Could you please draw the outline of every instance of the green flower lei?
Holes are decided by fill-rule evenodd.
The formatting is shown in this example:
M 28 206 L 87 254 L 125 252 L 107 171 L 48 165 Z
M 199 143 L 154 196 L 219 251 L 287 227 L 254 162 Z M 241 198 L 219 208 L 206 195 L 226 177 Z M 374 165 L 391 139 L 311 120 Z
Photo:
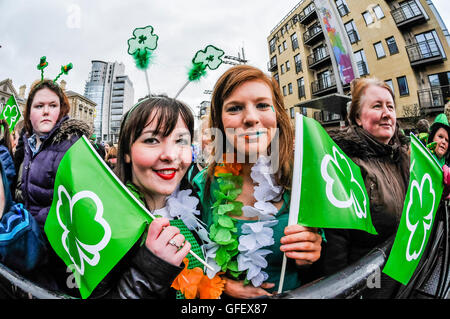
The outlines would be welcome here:
M 210 228 L 210 239 L 220 245 L 216 253 L 215 261 L 220 266 L 222 271 L 227 273 L 237 279 L 242 272 L 238 270 L 237 256 L 239 252 L 238 248 L 239 244 L 237 233 L 236 220 L 229 215 L 240 216 L 242 212 L 243 203 L 235 200 L 242 191 L 243 180 L 241 176 L 236 176 L 231 173 L 219 173 L 217 181 L 219 188 L 212 193 L 216 199 L 212 206 L 212 224 Z

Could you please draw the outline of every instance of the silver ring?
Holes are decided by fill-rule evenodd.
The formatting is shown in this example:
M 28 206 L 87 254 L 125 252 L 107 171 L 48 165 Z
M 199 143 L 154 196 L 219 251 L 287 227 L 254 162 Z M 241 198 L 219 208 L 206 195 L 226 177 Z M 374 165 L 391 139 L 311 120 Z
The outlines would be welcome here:
M 180 247 L 176 242 L 174 239 L 171 239 L 169 242 L 169 244 L 178 248 L 180 248 Z

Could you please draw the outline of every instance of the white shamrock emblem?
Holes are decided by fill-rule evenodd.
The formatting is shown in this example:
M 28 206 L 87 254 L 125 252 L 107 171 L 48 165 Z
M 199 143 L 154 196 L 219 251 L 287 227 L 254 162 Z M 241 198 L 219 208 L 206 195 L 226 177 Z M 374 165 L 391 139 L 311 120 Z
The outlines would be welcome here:
M 352 172 L 351 167 L 346 158 L 334 145 L 333 147 L 333 157 L 327 153 L 322 160 L 321 165 L 321 173 L 322 177 L 326 183 L 326 194 L 329 201 L 337 208 L 347 208 L 352 206 L 358 218 L 366 218 L 367 214 L 366 210 L 367 200 L 363 189 L 354 177 Z M 348 200 L 340 200 L 333 194 L 333 187 L 335 180 L 328 174 L 328 167 L 330 162 L 343 174 L 346 179 L 350 181 Z M 362 196 L 362 200 L 363 206 L 360 205 L 360 200 Z
M 406 257 L 407 261 L 415 260 L 420 256 L 426 240 L 427 232 L 431 228 L 435 201 L 435 192 L 432 186 L 432 181 L 429 174 L 425 174 L 423 177 L 420 186 L 416 179 L 412 181 L 411 186 L 410 197 L 406 212 L 406 223 L 408 230 L 411 231 L 406 250 Z M 428 207 L 430 212 L 423 216 L 414 216 L 414 213 L 424 211 L 423 206 L 428 213 Z M 429 192 L 424 188 L 426 181 L 429 185 Z M 424 200 L 424 196 L 429 196 L 433 200 Z M 420 244 L 420 248 L 416 249 L 419 242 Z M 412 254 L 411 251 L 411 247 L 414 246 Z M 418 222 L 413 223 L 415 218 Z M 417 194 L 420 196 L 413 196 Z M 423 228 L 417 226 L 423 226 Z M 416 238 L 417 235 L 420 238 Z
M 108 244 L 111 238 L 111 229 L 106 220 L 102 217 L 103 213 L 103 204 L 99 197 L 94 193 L 90 191 L 81 191 L 77 193 L 71 199 L 69 194 L 63 185 L 59 185 L 58 190 L 58 200 L 56 208 L 56 213 L 58 221 L 64 231 L 61 238 L 62 244 L 64 248 L 70 257 L 77 271 L 80 275 L 84 274 L 85 268 L 84 261 L 92 266 L 96 266 L 100 260 L 100 251 L 104 249 Z M 79 232 L 76 227 L 86 227 L 86 223 L 92 221 L 80 221 L 78 214 L 85 209 L 91 209 L 92 205 L 86 206 L 82 206 L 74 211 L 74 207 L 76 203 L 85 199 L 95 202 L 96 210 L 94 220 L 96 224 L 95 226 L 100 225 L 104 231 L 102 239 L 93 244 L 89 244 L 83 243 Z M 64 210 L 66 214 L 61 214 Z M 91 239 L 86 241 L 93 241 Z

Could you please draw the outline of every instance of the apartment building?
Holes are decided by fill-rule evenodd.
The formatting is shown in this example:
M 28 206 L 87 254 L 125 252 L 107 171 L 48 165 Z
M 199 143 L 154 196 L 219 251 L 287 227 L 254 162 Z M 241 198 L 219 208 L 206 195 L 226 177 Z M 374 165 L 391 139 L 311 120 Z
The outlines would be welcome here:
M 379 0 L 302 0 L 273 28 L 267 39 L 270 59 L 268 69 L 277 80 L 285 100 L 285 106 L 293 119 L 295 112 L 301 112 L 320 121 L 326 127 L 343 126 L 347 111 L 347 104 L 350 99 L 350 83 L 353 78 L 366 77 L 376 77 L 386 82 L 394 90 L 399 122 L 404 129 L 413 127 L 419 118 L 425 117 L 433 120 L 437 113 L 444 112 L 445 104 L 450 100 L 450 63 L 447 58 L 450 53 L 450 37 L 444 23 L 430 0 L 383 1 Z
M 128 76 L 124 75 L 125 67 L 123 63 L 113 62 L 106 62 L 98 60 L 93 60 L 91 70 L 88 81 L 86 82 L 84 96 L 85 96 L 96 103 L 96 112 L 94 122 L 94 132 L 99 140 L 117 142 L 120 125 L 120 121 L 123 114 L 133 105 L 134 97 L 134 90 L 133 85 Z

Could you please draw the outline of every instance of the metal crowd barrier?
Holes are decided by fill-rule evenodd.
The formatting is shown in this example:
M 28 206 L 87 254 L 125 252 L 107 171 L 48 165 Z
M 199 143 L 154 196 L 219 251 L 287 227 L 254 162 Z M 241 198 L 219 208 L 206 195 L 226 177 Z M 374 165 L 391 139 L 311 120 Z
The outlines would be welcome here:
M 447 200 L 437 213 L 436 221 L 424 254 L 408 286 L 403 286 L 396 298 L 416 298 L 418 292 L 427 298 L 444 299 L 450 299 L 450 262 L 449 227 L 449 204 Z M 381 271 L 386 263 L 388 255 L 394 240 L 393 236 L 355 263 L 332 275 L 318 279 L 299 288 L 270 297 L 270 299 L 325 299 L 348 298 L 357 298 L 368 288 L 368 282 L 374 275 L 375 271 Z M 0 298 L 19 299 L 73 299 L 70 296 L 46 290 L 0 263 Z

